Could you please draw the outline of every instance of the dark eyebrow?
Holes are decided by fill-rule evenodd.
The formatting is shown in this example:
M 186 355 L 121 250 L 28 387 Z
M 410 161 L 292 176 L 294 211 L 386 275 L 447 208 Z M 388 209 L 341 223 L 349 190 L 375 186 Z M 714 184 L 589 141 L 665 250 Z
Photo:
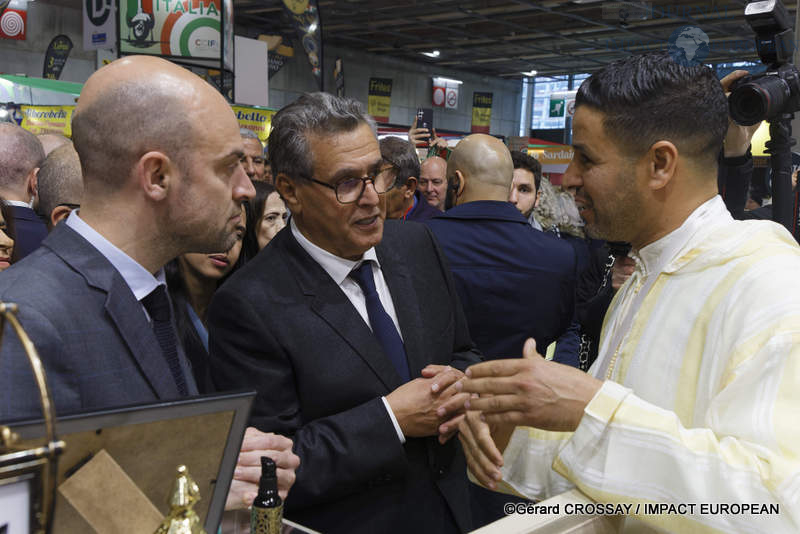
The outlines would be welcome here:
M 593 156 L 592 152 L 587 146 L 580 143 L 573 143 L 572 146 L 575 151 L 579 151 L 591 157 Z
M 333 175 L 329 183 L 334 184 L 343 178 L 351 178 L 356 177 L 361 178 L 361 168 L 346 167 L 340 170 Z M 368 168 L 368 172 L 371 174 L 379 170 L 383 159 L 379 158 L 372 164 Z

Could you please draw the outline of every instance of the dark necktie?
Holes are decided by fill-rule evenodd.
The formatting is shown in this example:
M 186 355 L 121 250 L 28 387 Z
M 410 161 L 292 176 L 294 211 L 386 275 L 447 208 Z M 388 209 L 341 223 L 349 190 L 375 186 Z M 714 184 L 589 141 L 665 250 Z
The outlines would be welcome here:
M 391 318 L 385 310 L 380 301 L 375 284 L 370 261 L 364 261 L 359 267 L 350 272 L 350 277 L 360 286 L 365 297 L 367 311 L 372 330 L 384 351 L 389 358 L 404 382 L 409 382 L 410 376 L 406 354 L 403 342 Z
M 141 300 L 151 318 L 154 331 L 164 357 L 167 362 L 181 396 L 188 396 L 188 390 L 186 379 L 180 364 L 176 342 L 176 336 L 171 321 L 170 306 L 166 288 L 163 284 L 159 284 L 154 290 Z

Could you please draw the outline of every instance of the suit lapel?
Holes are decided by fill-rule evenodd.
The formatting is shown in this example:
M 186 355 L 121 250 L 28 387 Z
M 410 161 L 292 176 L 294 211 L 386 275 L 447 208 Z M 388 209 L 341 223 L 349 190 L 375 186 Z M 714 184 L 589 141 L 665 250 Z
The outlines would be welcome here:
M 303 292 L 310 301 L 310 308 L 333 329 L 363 359 L 390 392 L 403 384 L 388 357 L 383 352 L 377 340 L 344 293 L 319 264 L 310 257 L 295 240 L 290 230 L 279 233 L 275 239 L 281 238 L 278 244 L 285 249 L 294 274 Z
M 424 342 L 422 338 L 423 326 L 420 318 L 419 303 L 410 273 L 405 263 L 395 252 L 384 246 L 383 241 L 376 249 L 382 272 L 390 292 L 397 316 L 409 365 L 411 380 L 421 376 L 421 370 L 429 363 L 423 350 Z
M 174 398 L 179 396 L 178 390 L 154 333 L 141 306 L 120 274 L 106 258 L 84 238 L 65 224 L 59 224 L 43 243 L 86 279 L 87 284 L 106 293 L 105 310 L 158 398 Z

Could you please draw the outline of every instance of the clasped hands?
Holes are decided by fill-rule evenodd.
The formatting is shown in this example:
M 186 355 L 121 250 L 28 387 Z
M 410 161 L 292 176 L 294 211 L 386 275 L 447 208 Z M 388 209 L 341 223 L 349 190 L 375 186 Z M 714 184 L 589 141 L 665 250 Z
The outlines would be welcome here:
M 443 442 L 458 432 L 470 470 L 483 486 L 494 489 L 501 476 L 500 469 L 503 464 L 503 452 L 517 424 L 555 431 L 574 431 L 583 417 L 584 409 L 601 387 L 602 382 L 575 368 L 546 360 L 536 351 L 536 342 L 528 338 L 523 349 L 523 358 L 491 361 L 474 365 L 467 369 L 465 377 L 450 386 L 457 392 L 440 407 L 439 412 L 445 420 L 439 427 L 439 439 Z

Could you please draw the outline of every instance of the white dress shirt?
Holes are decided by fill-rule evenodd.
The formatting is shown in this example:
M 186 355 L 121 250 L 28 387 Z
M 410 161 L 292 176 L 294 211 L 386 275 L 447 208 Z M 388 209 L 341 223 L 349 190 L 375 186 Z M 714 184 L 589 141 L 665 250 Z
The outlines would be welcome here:
M 77 210 L 73 210 L 64 223 L 84 238 L 104 256 L 120 274 L 133 293 L 136 299 L 140 301 L 160 285 L 166 285 L 164 272 L 161 268 L 154 276 L 141 265 L 110 242 L 80 218 Z M 149 316 L 142 305 L 144 311 L 149 321 Z
M 349 275 L 354 269 L 365 261 L 370 261 L 372 265 L 373 277 L 380 302 L 391 319 L 402 339 L 402 332 L 400 328 L 392 298 L 382 273 L 374 246 L 363 254 L 362 259 L 355 261 L 339 257 L 321 248 L 313 243 L 300 232 L 295 223 L 294 219 L 290 219 L 291 232 L 299 244 L 329 275 L 332 279 L 342 290 L 370 329 L 372 329 L 369 319 L 364 294 L 360 287 Z M 382 397 L 384 403 L 401 442 L 405 444 L 405 438 L 386 398 Z

